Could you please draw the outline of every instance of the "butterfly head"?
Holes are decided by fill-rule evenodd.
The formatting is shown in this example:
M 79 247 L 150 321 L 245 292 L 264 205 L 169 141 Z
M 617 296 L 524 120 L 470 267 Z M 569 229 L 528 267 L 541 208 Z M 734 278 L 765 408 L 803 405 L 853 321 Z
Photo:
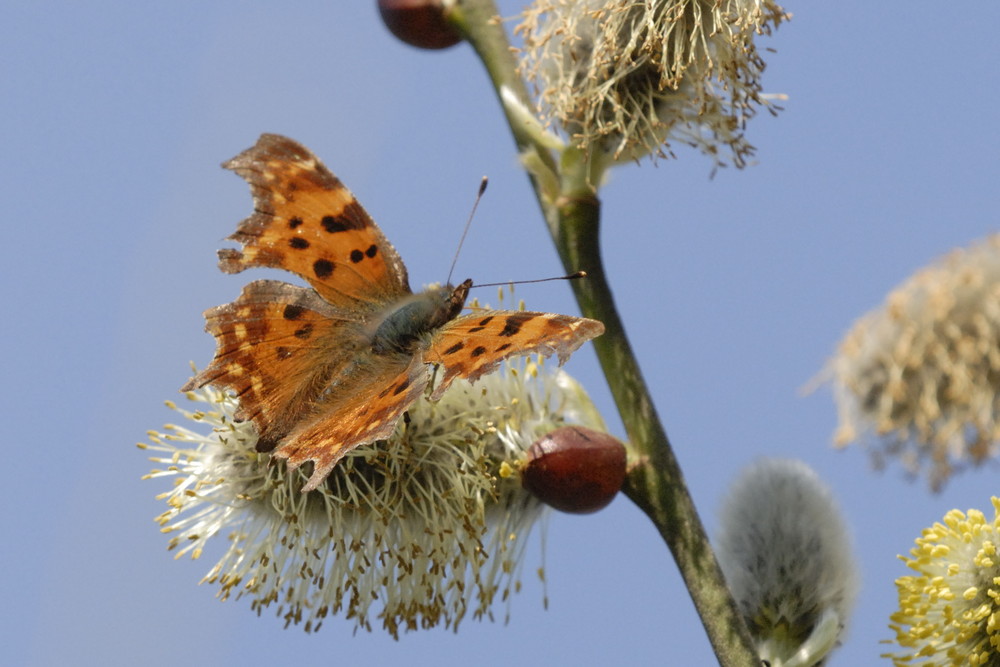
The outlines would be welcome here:
M 473 283 L 472 279 L 467 279 L 457 286 L 447 285 L 434 285 L 417 295 L 417 299 L 424 302 L 425 316 L 425 325 L 428 331 L 439 328 L 459 315 L 464 306 Z
M 461 311 L 465 303 L 470 289 L 473 283 L 472 279 L 467 279 L 455 287 L 447 286 L 442 289 L 450 292 L 447 299 L 447 316 L 442 323 L 449 321 L 457 316 Z

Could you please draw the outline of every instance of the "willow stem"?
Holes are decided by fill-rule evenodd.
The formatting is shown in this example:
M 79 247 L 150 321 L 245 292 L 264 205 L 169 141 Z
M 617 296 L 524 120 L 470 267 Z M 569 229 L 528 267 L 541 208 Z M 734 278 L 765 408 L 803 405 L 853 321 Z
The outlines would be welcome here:
M 673 555 L 721 665 L 759 666 L 760 662 L 742 618 L 725 582 L 665 431 L 658 417 L 617 311 L 600 255 L 598 239 L 600 203 L 595 195 L 588 198 L 564 198 L 557 203 L 559 226 L 555 241 L 566 270 L 584 269 L 588 278 L 573 283 L 575 295 L 584 315 L 601 320 L 605 325 L 605 334 L 594 341 L 595 350 L 614 397 L 632 448 L 631 456 L 639 460 L 627 477 L 624 492 L 654 523 Z
M 570 282 L 583 315 L 603 321 L 606 333 L 594 340 L 594 346 L 619 411 L 630 442 L 631 456 L 636 462 L 627 478 L 624 492 L 654 523 L 673 555 L 722 667 L 757 667 L 761 664 L 750 636 L 718 564 L 665 431 L 659 419 L 628 340 L 604 270 L 599 244 L 600 202 L 595 191 L 579 184 L 589 182 L 586 160 L 567 151 L 560 162 L 513 118 L 509 110 L 504 107 L 521 155 L 533 154 L 562 178 L 559 196 L 554 198 L 541 190 L 539 179 L 531 175 L 533 187 L 566 271 L 586 270 L 587 278 Z M 503 85 L 526 103 L 530 103 L 493 0 L 459 0 L 448 18 L 463 33 L 484 64 L 498 94 Z

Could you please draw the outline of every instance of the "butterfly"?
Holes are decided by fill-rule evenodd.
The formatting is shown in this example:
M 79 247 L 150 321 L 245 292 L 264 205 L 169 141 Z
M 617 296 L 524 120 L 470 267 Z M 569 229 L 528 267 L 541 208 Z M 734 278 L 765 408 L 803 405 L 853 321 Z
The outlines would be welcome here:
M 250 183 L 255 212 L 241 222 L 230 238 L 243 248 L 219 250 L 219 268 L 228 274 L 254 267 L 280 268 L 302 277 L 309 288 L 275 280 L 256 280 L 247 284 L 234 302 L 205 310 L 206 330 L 217 339 L 214 360 L 180 389 L 186 392 L 209 384 L 230 391 L 238 400 L 237 420 L 253 422 L 258 435 L 257 450 L 286 460 L 292 470 L 311 460 L 314 468 L 302 491 L 318 488 L 345 453 L 360 445 L 388 438 L 407 409 L 427 391 L 431 400 L 439 398 L 456 377 L 473 380 L 497 368 L 502 360 L 518 355 L 555 353 L 562 364 L 581 344 L 605 331 L 600 321 L 556 314 L 498 310 L 462 312 L 472 281 L 411 292 L 405 265 L 387 238 L 342 182 L 302 145 L 281 135 L 263 134 L 254 146 L 222 165 Z M 436 380 L 431 389 L 431 367 L 437 367 Z

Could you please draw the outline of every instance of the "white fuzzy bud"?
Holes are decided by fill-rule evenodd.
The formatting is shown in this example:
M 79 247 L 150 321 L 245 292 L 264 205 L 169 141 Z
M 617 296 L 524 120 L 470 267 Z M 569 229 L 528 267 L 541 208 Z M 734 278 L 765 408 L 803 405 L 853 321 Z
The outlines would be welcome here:
M 733 484 L 722 511 L 717 556 L 741 612 L 757 644 L 760 657 L 774 667 L 810 667 L 823 663 L 827 654 L 837 645 L 858 589 L 858 576 L 847 530 L 829 490 L 809 466 L 796 460 L 766 459 L 749 466 Z

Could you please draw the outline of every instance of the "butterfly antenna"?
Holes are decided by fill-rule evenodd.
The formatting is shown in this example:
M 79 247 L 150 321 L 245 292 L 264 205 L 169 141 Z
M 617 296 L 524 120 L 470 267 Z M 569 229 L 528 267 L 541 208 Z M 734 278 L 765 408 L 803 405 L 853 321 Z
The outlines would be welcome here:
M 579 271 L 568 275 L 529 280 L 525 280 L 490 283 L 478 283 L 471 286 L 472 288 L 529 284 L 560 280 L 574 280 L 583 278 L 587 276 L 586 271 Z
M 477 195 L 474 202 L 456 250 L 449 272 L 446 284 L 450 285 L 453 272 L 457 262 L 458 257 L 470 228 L 473 219 L 479 203 L 484 194 L 488 184 L 488 178 L 484 176 L 480 184 Z

